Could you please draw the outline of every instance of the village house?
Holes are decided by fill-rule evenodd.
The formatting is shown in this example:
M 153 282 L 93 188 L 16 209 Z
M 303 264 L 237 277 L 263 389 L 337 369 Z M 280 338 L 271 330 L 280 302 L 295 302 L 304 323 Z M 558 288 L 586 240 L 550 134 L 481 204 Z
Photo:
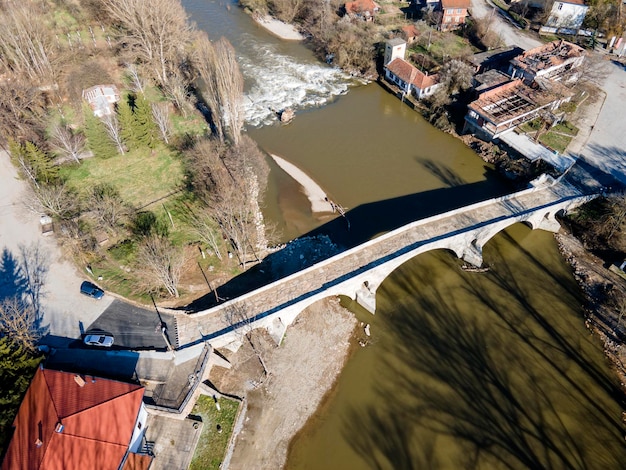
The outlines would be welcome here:
M 438 81 L 438 76 L 425 74 L 404 59 L 406 48 L 406 42 L 398 37 L 390 40 L 386 43 L 385 54 L 385 77 L 387 81 L 393 84 L 399 89 L 403 96 L 408 95 L 414 96 L 419 100 L 434 93 L 440 85 Z
M 142 401 L 145 389 L 140 385 L 58 371 L 39 367 L 26 393 L 13 424 L 14 431 L 2 464 L 1 470 L 35 470 L 39 469 L 54 470 L 147 470 L 153 458 L 145 453 L 141 453 L 148 415 Z
M 355 1 L 344 4 L 344 10 L 346 15 L 351 18 L 355 19 L 359 19 L 365 21 L 372 21 L 377 13 L 379 12 L 380 6 L 372 0 L 355 0 Z
M 114 105 L 120 100 L 120 93 L 115 85 L 99 85 L 83 90 L 82 96 L 88 103 L 94 113 L 94 115 L 100 118 L 108 115 L 112 115 L 115 111 Z
M 563 80 L 565 83 L 578 77 L 575 70 L 581 66 L 584 60 L 585 52 L 583 48 L 574 44 L 561 40 L 557 40 L 529 50 L 511 60 L 508 73 L 513 78 L 519 77 L 524 79 L 527 83 L 531 83 L 538 78 L 546 78 L 552 80 Z
M 509 131 L 522 124 L 533 119 L 541 114 L 549 114 L 565 102 L 571 99 L 572 94 L 558 95 L 541 86 L 542 78 L 531 86 L 524 83 L 523 79 L 517 78 L 501 85 L 489 89 L 480 93 L 477 99 L 468 105 L 468 112 L 465 118 L 464 132 L 470 132 L 486 140 L 491 140 L 496 138 L 504 132 Z
M 583 0 L 568 0 L 566 1 L 555 1 L 552 5 L 551 11 L 545 23 L 540 29 L 540 33 L 559 34 L 564 34 L 577 35 L 582 25 L 589 7 L 585 5 Z
M 410 44 L 414 43 L 417 39 L 419 37 L 420 33 L 414 24 L 409 24 L 411 25 L 406 25 L 401 28 L 402 32 L 402 35 L 408 44 Z
M 468 10 L 470 6 L 470 0 L 441 0 L 440 2 L 441 18 L 438 26 L 441 31 L 449 31 L 457 29 L 463 25 L 468 14 Z

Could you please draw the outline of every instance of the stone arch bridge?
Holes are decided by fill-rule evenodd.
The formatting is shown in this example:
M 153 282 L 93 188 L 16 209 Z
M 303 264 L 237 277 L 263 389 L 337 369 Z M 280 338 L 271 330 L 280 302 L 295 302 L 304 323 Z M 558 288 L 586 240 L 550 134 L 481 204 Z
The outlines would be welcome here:
M 554 215 L 576 207 L 592 199 L 597 195 L 582 191 L 562 179 L 555 180 L 544 176 L 537 180 L 529 189 L 478 203 L 413 222 L 332 257 L 296 273 L 204 311 L 177 317 L 178 346 L 182 347 L 207 340 L 216 348 L 241 340 L 242 332 L 252 328 L 266 328 L 276 341 L 280 342 L 288 325 L 308 306 L 326 297 L 341 295 L 349 296 L 374 314 L 376 306 L 376 290 L 389 275 L 402 264 L 419 254 L 436 249 L 448 249 L 467 262 L 479 267 L 482 263 L 482 248 L 497 233 L 516 223 L 527 223 L 531 228 L 557 232 L 560 226 Z M 230 311 L 245 312 L 245 319 L 238 323 L 226 322 L 226 313 Z

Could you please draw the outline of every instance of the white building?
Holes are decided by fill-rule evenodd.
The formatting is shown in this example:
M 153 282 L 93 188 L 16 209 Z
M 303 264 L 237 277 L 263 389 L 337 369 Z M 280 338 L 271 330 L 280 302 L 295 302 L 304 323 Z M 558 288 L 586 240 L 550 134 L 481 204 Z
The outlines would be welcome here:
M 565 1 L 554 1 L 550 14 L 545 24 L 540 30 L 540 32 L 553 33 L 578 34 L 583 22 L 589 7 L 585 5 L 583 0 L 569 0 Z
M 120 100 L 120 95 L 116 85 L 98 85 L 93 87 L 83 90 L 83 97 L 89 104 L 94 113 L 95 116 L 101 118 L 107 115 L 112 115 L 115 111 L 114 104 Z

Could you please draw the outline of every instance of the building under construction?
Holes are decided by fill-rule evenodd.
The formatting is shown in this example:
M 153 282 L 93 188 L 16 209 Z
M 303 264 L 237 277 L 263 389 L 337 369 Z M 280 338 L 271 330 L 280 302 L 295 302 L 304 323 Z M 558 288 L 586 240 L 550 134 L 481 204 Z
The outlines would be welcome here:
M 535 118 L 541 113 L 549 113 L 571 98 L 571 94 L 564 96 L 557 95 L 541 87 L 535 82 L 531 87 L 518 78 L 502 85 L 481 93 L 478 98 L 468 106 L 468 112 L 465 118 L 465 125 L 464 132 L 471 132 L 489 140 L 496 138 L 502 133 Z
M 567 81 L 576 77 L 575 69 L 579 67 L 584 60 L 585 53 L 584 49 L 574 44 L 561 40 L 557 40 L 527 51 L 519 55 L 510 61 L 508 73 L 512 78 L 522 77 L 526 83 L 531 83 L 538 78 L 545 78 L 553 80 L 562 80 Z

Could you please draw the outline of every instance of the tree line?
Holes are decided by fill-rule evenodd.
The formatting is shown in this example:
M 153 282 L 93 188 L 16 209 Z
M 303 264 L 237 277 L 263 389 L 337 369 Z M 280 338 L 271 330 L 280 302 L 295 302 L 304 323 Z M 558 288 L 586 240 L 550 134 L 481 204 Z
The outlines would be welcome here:
M 101 229 L 136 247 L 136 262 L 146 267 L 144 274 L 145 289 L 177 297 L 182 267 L 188 261 L 184 244 L 173 240 L 167 226 L 152 213 L 122 199 L 119 189 L 107 184 L 95 184 L 86 194 L 79 193 L 66 182 L 63 165 L 78 165 L 91 155 L 96 159 L 124 158 L 128 152 L 165 148 L 184 163 L 188 184 L 183 217 L 200 241 L 221 260 L 227 251 L 234 253 L 243 267 L 260 256 L 266 242 L 258 201 L 266 184 L 267 171 L 263 156 L 253 141 L 243 135 L 243 79 L 233 47 L 224 37 L 211 41 L 206 33 L 195 30 L 178 0 L 113 0 L 105 3 L 83 0 L 75 4 L 5 0 L 0 11 L 0 138 L 23 177 L 32 184 L 33 195 L 26 203 L 35 211 L 54 216 L 64 243 L 81 263 L 88 263 L 100 250 L 94 234 Z M 108 83 L 123 84 L 121 97 L 113 112 L 98 118 L 81 100 L 81 90 Z M 203 136 L 173 129 L 173 119 L 198 116 L 198 109 L 205 109 L 209 130 Z M 74 18 L 77 24 L 87 24 L 93 40 L 78 41 L 82 32 L 69 30 L 56 22 L 54 12 L 59 9 Z

